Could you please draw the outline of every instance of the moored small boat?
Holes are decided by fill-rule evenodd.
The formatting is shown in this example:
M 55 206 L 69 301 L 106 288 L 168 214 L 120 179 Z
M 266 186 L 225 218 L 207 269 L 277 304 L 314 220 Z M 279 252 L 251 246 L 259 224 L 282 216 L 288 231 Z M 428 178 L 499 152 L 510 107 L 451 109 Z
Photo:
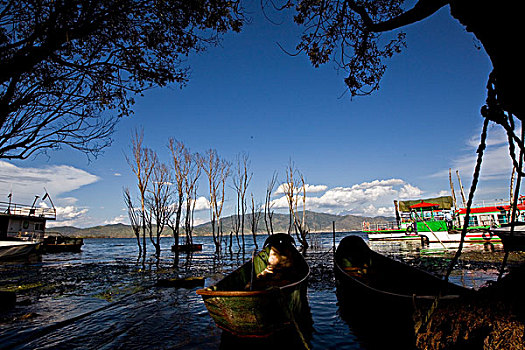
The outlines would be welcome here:
M 415 299 L 422 300 L 432 300 L 444 291 L 455 296 L 468 293 L 469 289 L 450 283 L 446 283 L 439 277 L 427 272 L 382 255 L 370 249 L 362 238 L 358 236 L 347 236 L 341 240 L 335 254 L 335 274 L 338 285 L 350 287 L 351 292 L 360 292 L 367 296 L 373 296 L 374 304 L 382 300 L 388 303 L 404 303 L 411 304 Z
M 83 244 L 83 239 L 81 238 L 70 237 L 59 234 L 54 234 L 45 236 L 43 242 L 42 241 L 44 252 L 47 253 L 72 252 L 80 252 Z
M 386 339 L 387 343 L 395 339 L 404 345 L 414 343 L 414 326 L 413 315 L 417 310 L 429 308 L 435 302 L 441 303 L 456 299 L 473 291 L 451 283 L 446 283 L 440 278 L 432 274 L 384 256 L 370 249 L 362 238 L 358 236 L 348 236 L 343 238 L 337 248 L 334 259 L 334 271 L 336 279 L 336 288 L 341 316 L 359 332 L 366 333 L 367 342 L 380 342 Z M 378 339 L 377 329 L 381 329 L 382 335 L 386 338 Z M 390 343 L 390 346 L 397 345 L 401 347 L 400 343 Z M 388 337 L 385 332 L 389 332 Z
M 490 229 L 490 234 L 496 235 L 502 239 L 503 246 L 506 251 L 525 251 L 525 222 L 516 222 L 512 224 L 505 224 L 500 227 Z
M 286 234 L 274 234 L 267 239 L 262 250 L 249 261 L 216 283 L 206 288 L 197 290 L 197 294 L 201 295 L 211 317 L 220 328 L 236 336 L 243 337 L 264 337 L 269 336 L 288 327 L 298 327 L 300 322 L 311 320 L 306 295 L 307 281 L 310 271 L 309 267 L 304 258 L 293 245 L 293 238 Z M 281 279 L 260 283 L 257 276 L 262 276 L 267 271 L 273 248 L 286 253 L 290 262 L 293 273 L 287 275 Z

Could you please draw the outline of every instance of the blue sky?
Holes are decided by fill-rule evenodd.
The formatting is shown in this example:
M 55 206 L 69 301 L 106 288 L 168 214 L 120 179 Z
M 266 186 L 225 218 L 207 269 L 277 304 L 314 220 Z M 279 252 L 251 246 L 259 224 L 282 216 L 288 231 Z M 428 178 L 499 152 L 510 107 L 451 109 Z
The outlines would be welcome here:
M 220 46 L 187 58 L 192 72 L 188 85 L 181 89 L 176 86 L 148 91 L 144 97 L 137 97 L 134 116 L 122 120 L 118 125 L 112 146 L 91 162 L 81 153 L 66 149 L 23 161 L 0 162 L 0 196 L 7 200 L 7 194 L 12 190 L 14 202 L 31 203 L 35 195 L 42 195 L 46 187 L 58 209 L 57 225 L 69 224 L 82 227 L 127 221 L 122 194 L 123 186 L 135 191 L 135 180 L 125 159 L 129 151 L 131 134 L 137 128 L 143 128 L 146 146 L 155 149 L 163 160 L 168 161 L 167 141 L 171 137 L 181 141 L 195 153 L 215 148 L 221 157 L 233 161 L 240 152 L 248 153 L 253 177 L 248 190 L 259 202 L 263 201 L 267 183 L 276 171 L 280 183 L 291 160 L 313 190 L 307 193 L 307 209 L 331 213 L 365 215 L 393 215 L 392 199 L 412 199 L 450 193 L 448 169 L 459 170 L 467 192 L 470 185 L 482 121 L 479 112 L 485 100 L 485 86 L 491 65 L 479 43 L 450 16 L 448 7 L 430 18 L 407 28 L 407 49 L 390 60 L 379 91 L 370 96 L 351 99 L 345 92 L 343 81 L 346 72 L 339 72 L 333 62 L 314 69 L 305 55 L 291 56 L 284 53 L 276 43 L 293 52 L 301 30 L 280 13 L 271 16 L 282 25 L 275 25 L 265 20 L 258 9 L 251 14 L 253 21 L 239 34 L 228 34 Z M 507 155 L 505 136 L 493 126 L 489 132 L 489 147 L 476 197 L 477 201 L 509 198 L 510 162 Z M 234 211 L 234 193 L 228 191 L 223 214 L 228 215 Z M 198 222 L 207 221 L 208 210 L 196 212 Z M 208 190 L 204 182 L 199 185 L 199 195 L 206 198 Z M 282 203 L 281 194 L 274 193 L 275 207 Z

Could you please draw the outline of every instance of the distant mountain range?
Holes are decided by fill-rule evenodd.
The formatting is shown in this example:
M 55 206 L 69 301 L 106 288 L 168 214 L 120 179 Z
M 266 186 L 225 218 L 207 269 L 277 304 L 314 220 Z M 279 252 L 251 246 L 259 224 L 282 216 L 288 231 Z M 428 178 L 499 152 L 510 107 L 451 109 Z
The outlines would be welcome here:
M 331 232 L 333 223 L 335 222 L 336 231 L 341 232 L 361 230 L 363 221 L 367 221 L 371 223 L 381 223 L 392 222 L 396 219 L 392 217 L 368 217 L 352 215 L 336 215 L 306 211 L 306 221 L 309 228 L 310 232 Z M 71 226 L 51 227 L 47 229 L 48 233 L 55 232 L 76 237 L 93 237 L 128 238 L 135 237 L 130 225 L 120 224 L 112 224 L 85 228 L 79 228 Z M 274 232 L 287 232 L 289 224 L 289 215 L 274 213 L 272 221 Z M 204 235 L 211 234 L 211 222 L 195 226 L 194 235 Z M 221 219 L 224 233 L 232 231 L 234 216 L 230 216 Z M 251 215 L 247 214 L 245 218 L 245 233 L 251 233 Z M 266 227 L 262 215 L 258 225 L 258 232 L 262 233 L 266 232 Z M 167 229 L 162 235 L 171 236 L 171 230 Z M 300 212 L 298 217 L 302 218 L 302 212 Z

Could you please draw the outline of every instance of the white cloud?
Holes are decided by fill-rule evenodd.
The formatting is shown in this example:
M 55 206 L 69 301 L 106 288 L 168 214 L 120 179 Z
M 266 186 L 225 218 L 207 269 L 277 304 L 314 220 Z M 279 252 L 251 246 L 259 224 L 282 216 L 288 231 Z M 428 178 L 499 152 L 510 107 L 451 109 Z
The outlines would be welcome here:
M 499 146 L 508 144 L 508 137 L 506 131 L 500 126 L 495 124 L 488 128 L 486 143 L 488 147 L 497 145 Z M 469 150 L 475 149 L 479 146 L 481 131 L 472 136 L 467 142 L 467 146 Z M 515 132 L 517 136 L 521 134 L 521 128 L 517 128 Z
M 105 220 L 103 224 L 106 225 L 123 224 L 128 224 L 129 226 L 129 217 L 126 215 L 120 215 L 111 219 Z
M 60 203 L 63 205 L 75 205 L 78 201 L 78 199 L 74 197 L 61 197 L 60 199 Z
M 482 161 L 480 178 L 484 180 L 488 180 L 509 179 L 512 169 L 512 164 L 507 146 L 497 146 L 499 147 L 488 148 L 485 150 Z M 466 155 L 453 159 L 451 168 L 457 170 L 464 181 L 470 182 L 471 177 L 473 174 L 477 159 L 477 155 L 474 150 L 471 150 L 471 154 Z M 440 177 L 447 176 L 448 178 L 448 169 L 446 169 L 434 175 Z
M 509 153 L 508 138 L 502 127 L 495 126 L 489 129 L 486 143 L 487 147 L 484 151 L 481 168 L 480 180 L 506 180 L 510 179 L 512 168 L 512 163 Z M 468 186 L 471 182 L 478 156 L 476 151 L 479 145 L 480 139 L 480 135 L 476 134 L 467 141 L 465 150 L 455 157 L 451 162 L 451 168 L 453 172 L 453 181 L 456 177 L 455 170 L 459 171 L 463 184 Z M 449 174 L 449 169 L 444 169 L 430 176 L 432 177 L 448 178 Z M 519 135 L 521 131 L 517 129 L 516 133 Z
M 79 226 L 91 225 L 88 215 L 88 208 L 77 206 L 78 200 L 76 198 L 68 196 L 62 197 L 62 195 L 98 181 L 98 177 L 83 170 L 71 166 L 63 165 L 59 165 L 45 166 L 40 168 L 32 167 L 20 167 L 4 161 L 0 161 L 0 196 L 6 196 L 12 192 L 12 199 L 13 203 L 28 205 L 32 204 L 36 196 L 40 197 L 35 204 L 41 207 L 50 207 L 51 203 L 47 200 L 42 202 L 46 189 L 54 202 L 57 213 L 57 220 L 48 222 L 49 227 L 66 225 Z
M 89 221 L 85 214 L 89 213 L 87 208 L 81 208 L 73 206 L 67 206 L 63 207 L 56 207 L 56 213 L 57 221 L 47 221 L 47 227 L 66 226 L 85 226 L 83 225 L 89 222 Z
M 209 201 L 204 197 L 202 196 L 200 197 L 198 197 L 195 204 L 195 211 L 197 211 L 208 210 L 210 207 Z
M 0 196 L 6 196 L 10 193 L 13 192 L 13 202 L 22 203 L 32 203 L 35 195 L 44 196 L 44 187 L 53 198 L 57 198 L 61 195 L 77 189 L 83 186 L 91 184 L 99 180 L 98 177 L 83 170 L 75 168 L 71 166 L 63 165 L 46 166 L 41 168 L 19 167 L 4 161 L 0 161 Z
M 326 191 L 328 187 L 325 185 L 313 185 L 305 184 L 306 191 L 307 195 L 309 193 L 317 193 Z
M 372 204 L 371 204 L 366 207 L 362 208 L 362 212 L 356 212 L 355 214 L 359 215 L 368 216 L 393 216 L 395 213 L 394 208 L 393 206 L 387 207 L 381 207 L 377 208 Z
M 75 219 L 79 217 L 87 212 L 87 209 L 78 208 L 73 206 L 67 206 L 65 207 L 56 207 L 57 215 L 58 216 L 67 220 Z
M 317 193 L 326 191 L 328 187 L 325 185 L 315 185 L 305 184 L 304 186 L 306 190 L 307 196 L 308 194 L 309 193 Z M 284 194 L 286 189 L 288 185 L 287 183 L 284 183 L 280 185 L 279 186 L 274 193 L 274 195 L 280 194 Z M 301 186 L 300 188 L 296 187 L 294 189 L 294 193 L 302 193 L 303 191 L 303 187 Z
M 278 198 L 273 200 L 272 200 L 270 204 L 273 209 L 287 209 L 288 207 L 288 202 L 286 196 L 282 196 Z M 308 197 L 307 195 L 307 199 L 308 201 Z
M 394 188 L 394 186 L 405 185 L 404 181 L 400 179 L 389 179 L 387 180 L 375 180 L 371 182 L 364 182 L 360 184 L 356 184 L 350 187 L 337 187 L 329 190 L 319 198 L 318 204 L 324 206 L 346 206 L 351 203 L 356 203 L 373 202 L 385 197 L 393 197 L 398 196 L 399 191 Z
M 209 218 L 204 217 L 200 218 L 199 217 L 195 217 L 194 220 L 194 226 L 196 226 L 206 223 L 210 221 Z
M 418 197 L 422 195 L 422 190 L 416 187 L 409 184 L 406 184 L 400 189 L 399 194 L 399 198 L 402 199 L 406 199 Z M 448 195 L 442 193 L 447 191 L 442 191 L 440 192 L 441 194 L 439 195 Z
M 394 215 L 393 202 L 394 199 L 414 199 L 421 196 L 424 192 L 419 188 L 408 183 L 401 179 L 387 179 L 385 180 L 376 180 L 353 185 L 349 187 L 337 187 L 329 189 L 325 186 L 326 190 L 317 196 L 307 194 L 306 199 L 306 206 L 307 210 L 311 210 L 331 213 L 335 214 L 350 213 L 357 215 L 377 216 L 380 215 Z M 285 195 L 271 201 L 274 209 L 287 209 L 288 205 Z M 300 197 L 298 203 L 299 210 L 302 210 L 302 201 Z

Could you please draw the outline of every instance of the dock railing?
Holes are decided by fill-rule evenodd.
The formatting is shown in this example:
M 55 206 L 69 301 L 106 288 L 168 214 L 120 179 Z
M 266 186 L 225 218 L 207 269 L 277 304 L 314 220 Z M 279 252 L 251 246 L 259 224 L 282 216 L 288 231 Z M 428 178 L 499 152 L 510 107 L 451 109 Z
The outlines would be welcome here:
M 37 217 L 44 218 L 48 220 L 56 220 L 56 208 L 51 208 L 33 207 L 30 205 L 12 203 L 4 202 L 0 202 L 0 215 L 13 215 L 18 216 Z
M 363 222 L 363 231 L 368 231 L 389 230 L 398 230 L 399 226 L 394 222 L 382 223 L 375 223 Z

